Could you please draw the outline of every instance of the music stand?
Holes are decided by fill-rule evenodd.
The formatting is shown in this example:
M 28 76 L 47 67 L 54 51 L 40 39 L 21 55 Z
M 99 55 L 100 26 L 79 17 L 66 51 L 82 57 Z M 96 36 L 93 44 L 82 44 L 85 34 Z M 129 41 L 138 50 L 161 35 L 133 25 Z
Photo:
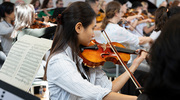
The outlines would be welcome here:
M 0 100 L 39 100 L 41 99 L 31 94 L 29 94 L 29 93 L 17 88 L 13 86 L 8 84 L 9 83 L 3 82 L 1 79 L 0 82 Z

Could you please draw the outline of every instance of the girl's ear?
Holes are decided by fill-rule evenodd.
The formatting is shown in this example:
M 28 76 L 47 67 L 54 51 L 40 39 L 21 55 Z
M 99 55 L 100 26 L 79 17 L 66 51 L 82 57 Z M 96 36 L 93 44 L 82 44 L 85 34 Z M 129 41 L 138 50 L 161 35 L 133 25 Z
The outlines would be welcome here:
M 77 33 L 77 34 L 81 34 L 82 33 L 84 28 L 81 22 L 79 22 L 75 25 L 75 29 Z
M 119 13 L 116 11 L 114 16 L 118 16 Z

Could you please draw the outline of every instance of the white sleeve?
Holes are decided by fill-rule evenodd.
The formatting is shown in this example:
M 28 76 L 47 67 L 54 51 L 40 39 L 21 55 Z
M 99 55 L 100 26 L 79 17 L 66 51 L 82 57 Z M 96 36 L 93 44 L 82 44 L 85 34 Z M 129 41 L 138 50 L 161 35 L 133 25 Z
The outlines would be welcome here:
M 139 40 L 138 36 L 135 35 L 131 33 L 125 29 L 120 27 L 116 32 L 117 34 L 117 42 L 122 43 L 128 44 L 131 45 L 138 47 L 139 45 Z
M 150 36 L 153 40 L 154 41 L 158 38 L 161 32 L 162 31 L 155 32 L 157 31 L 153 31 L 151 35 Z
M 13 30 L 13 27 L 6 27 L 3 25 L 1 25 L 0 28 L 0 35 L 4 35 L 11 34 Z
M 110 90 L 106 88 L 102 88 L 102 87 L 98 85 L 94 85 L 87 81 L 88 80 L 83 79 L 79 72 L 77 71 L 76 64 L 71 60 L 64 56 L 60 58 L 54 58 L 56 59 L 51 58 L 51 60 L 49 62 L 47 70 L 47 77 L 48 81 L 50 81 L 54 83 L 54 84 L 60 88 L 61 88 L 68 92 L 85 100 L 102 100 L 102 98 L 108 94 L 111 90 Z

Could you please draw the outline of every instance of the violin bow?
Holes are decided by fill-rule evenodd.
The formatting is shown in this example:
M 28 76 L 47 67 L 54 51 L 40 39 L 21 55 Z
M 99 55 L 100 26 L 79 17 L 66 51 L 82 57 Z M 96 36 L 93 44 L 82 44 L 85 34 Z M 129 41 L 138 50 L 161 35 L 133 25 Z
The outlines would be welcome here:
M 136 32 L 142 36 L 145 36 L 143 35 L 136 29 L 135 30 L 135 26 L 134 28 L 130 23 L 126 23 L 133 28 Z M 127 20 L 123 19 L 121 20 L 128 22 Z
M 117 57 L 119 61 L 130 77 L 137 89 L 141 89 L 142 87 L 141 86 L 132 73 L 122 59 L 118 53 L 118 52 L 112 44 L 112 43 L 107 34 L 105 31 L 106 30 L 102 30 L 101 32 L 109 45 L 110 45 L 111 48 Z M 142 91 L 140 90 L 139 91 L 142 95 Z M 104 35 L 103 33 L 104 31 Z

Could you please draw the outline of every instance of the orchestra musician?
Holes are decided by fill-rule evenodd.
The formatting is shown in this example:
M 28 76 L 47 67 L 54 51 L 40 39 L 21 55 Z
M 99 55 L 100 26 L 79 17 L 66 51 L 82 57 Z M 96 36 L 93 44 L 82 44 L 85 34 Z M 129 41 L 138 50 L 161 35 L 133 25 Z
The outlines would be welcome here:
M 179 73 L 180 67 L 179 59 L 180 61 L 179 55 L 180 45 L 179 47 L 180 42 L 179 38 L 180 38 L 180 14 L 175 14 L 177 15 L 173 15 L 165 24 L 161 31 L 161 33 L 160 35 L 154 43 L 151 48 L 150 53 L 149 61 L 150 65 L 150 72 L 149 72 L 146 80 L 145 81 L 144 89 L 144 93 L 138 97 L 138 100 L 174 100 L 178 98 L 179 98 L 180 92 L 180 83 Z
M 133 33 L 139 36 L 143 36 L 144 35 L 149 36 L 152 31 L 154 30 L 155 26 L 156 25 L 153 25 L 149 27 L 147 24 L 147 23 L 153 21 L 149 18 L 145 19 L 143 19 L 138 21 L 138 23 L 135 28 L 136 28 L 136 31 L 137 29 L 139 33 L 138 33 L 135 31 L 133 31 Z M 143 7 L 141 3 L 138 1 L 134 1 L 132 5 L 132 8 L 134 12 L 138 12 L 138 14 L 143 14 L 142 11 Z
M 109 2 L 106 7 L 106 15 L 102 23 L 102 29 L 104 29 L 108 35 L 112 42 L 117 42 L 122 44 L 127 48 L 132 49 L 136 49 L 134 50 L 141 48 L 140 45 L 144 45 L 150 43 L 151 43 L 152 39 L 149 37 L 139 37 L 131 33 L 124 28 L 120 26 L 117 24 L 120 20 L 124 13 L 122 12 L 121 5 L 120 3 L 116 1 L 111 1 L 113 2 Z M 96 41 L 100 43 L 106 43 L 105 38 L 104 40 L 103 35 L 98 36 L 100 37 L 95 37 Z M 139 70 L 145 72 L 149 70 L 149 66 L 148 66 L 144 64 L 140 67 L 138 67 Z M 110 68 L 112 69 L 103 69 L 106 71 L 110 73 L 116 72 L 116 69 L 114 68 Z M 127 65 L 131 67 L 132 59 L 137 58 L 135 57 L 133 58 L 131 54 L 131 59 L 129 61 Z M 122 73 L 124 72 L 124 70 L 121 66 L 119 69 L 120 69 L 119 72 Z
M 109 2 L 106 7 L 106 16 L 103 21 L 102 24 L 101 28 L 105 30 L 110 37 L 111 41 L 114 42 L 122 43 L 124 45 L 129 48 L 128 45 L 132 45 L 136 47 L 139 47 L 139 45 L 146 44 L 146 43 L 150 43 L 152 40 L 151 38 L 147 37 L 138 37 L 135 35 L 134 35 L 128 31 L 117 24 L 120 21 L 121 17 L 125 14 L 122 12 L 121 5 L 119 2 L 115 1 L 111 2 Z M 101 43 L 105 43 L 106 42 L 102 39 L 103 40 L 96 40 Z
M 13 41 L 11 37 L 10 36 L 14 28 L 13 25 L 12 21 L 14 21 L 14 16 L 15 18 L 14 13 L 14 4 L 10 2 L 5 2 L 1 4 L 0 7 L 0 17 L 4 20 L 0 22 L 0 28 L 1 44 L 3 52 L 7 55 L 5 56 L 7 56 L 11 47 L 12 47 L 12 43 Z
M 30 26 L 34 23 L 35 17 L 35 10 L 33 6 L 34 5 L 28 4 L 21 4 L 23 5 L 19 5 L 15 7 L 15 26 L 13 31 L 11 35 L 11 36 L 14 40 L 14 42 L 18 40 L 21 37 L 26 34 L 27 35 L 31 35 L 37 37 L 41 37 L 47 34 L 53 34 L 56 28 L 56 26 L 44 28 L 39 28 L 31 29 Z M 46 18 L 45 20 L 47 20 Z
M 159 7 L 155 12 L 155 29 L 150 36 L 153 40 L 153 42 L 157 39 L 160 34 L 162 29 L 169 18 L 171 18 L 171 16 L 175 15 L 179 13 L 180 13 L 180 7 L 176 6 L 178 7 L 173 7 L 169 8 L 169 9 L 163 6 Z
M 93 10 L 88 3 L 79 1 L 73 3 L 65 9 L 61 16 L 58 16 L 58 21 L 57 19 L 58 24 L 57 28 L 51 49 L 51 52 L 47 62 L 45 77 L 43 78 L 47 79 L 50 93 L 50 100 L 74 100 L 78 99 L 91 100 L 116 100 L 120 99 L 125 100 L 135 100 L 138 98 L 135 96 L 126 95 L 117 93 L 119 91 L 129 78 L 127 71 L 112 82 L 110 81 L 100 67 L 92 68 L 87 68 L 86 66 L 82 66 L 82 59 L 78 56 L 80 52 L 79 47 L 81 45 L 88 46 L 88 45 L 94 36 L 94 29 L 96 22 L 96 14 Z M 131 72 L 134 72 L 138 66 L 141 62 L 146 57 L 147 53 L 143 52 L 133 61 L 133 65 L 129 68 Z
M 54 12 L 54 10 L 53 9 L 49 10 L 49 9 L 53 7 L 53 1 L 51 0 L 44 0 L 42 5 L 41 9 L 43 9 L 43 11 L 39 12 L 38 17 L 40 18 L 44 16 L 52 16 Z
M 40 10 L 41 5 L 40 0 L 33 0 L 29 3 L 32 4 L 34 6 L 35 10 L 35 11 Z
M 168 18 L 167 13 L 168 9 L 165 7 L 163 6 L 159 8 L 155 11 L 155 29 L 150 36 L 153 40 L 153 42 L 157 39 L 161 32 L 161 30 L 165 24 Z

